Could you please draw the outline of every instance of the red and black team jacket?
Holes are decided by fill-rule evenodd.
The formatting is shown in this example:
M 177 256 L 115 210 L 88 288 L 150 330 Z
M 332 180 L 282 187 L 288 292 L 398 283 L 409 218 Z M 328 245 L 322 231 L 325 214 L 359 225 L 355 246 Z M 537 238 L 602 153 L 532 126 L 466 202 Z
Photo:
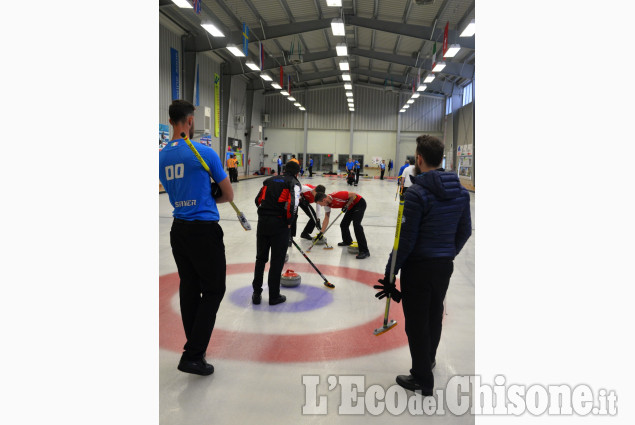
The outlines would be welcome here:
M 277 223 L 288 225 L 292 223 L 295 214 L 297 214 L 297 207 L 295 197 L 295 186 L 300 186 L 295 177 L 288 175 L 273 176 L 265 180 L 261 189 L 255 199 L 255 203 L 258 208 L 259 225 L 261 221 L 269 223 L 273 225 Z

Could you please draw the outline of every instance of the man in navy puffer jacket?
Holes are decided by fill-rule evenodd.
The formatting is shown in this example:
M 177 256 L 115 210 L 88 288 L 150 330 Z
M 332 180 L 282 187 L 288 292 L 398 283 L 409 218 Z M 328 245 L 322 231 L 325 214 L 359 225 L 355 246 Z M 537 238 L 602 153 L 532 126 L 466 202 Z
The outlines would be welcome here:
M 424 135 L 417 137 L 414 183 L 405 195 L 403 216 L 394 275 L 401 269 L 401 293 L 390 280 L 391 253 L 386 268 L 385 277 L 376 288 L 381 290 L 376 296 L 380 299 L 390 293 L 395 301 L 403 300 L 405 324 L 412 360 L 411 376 L 399 375 L 396 380 L 400 386 L 413 391 L 422 391 L 422 395 L 432 395 L 434 384 L 432 369 L 436 364 L 435 357 L 441 334 L 443 310 L 443 303 L 453 270 L 453 261 L 471 235 L 470 197 L 468 191 L 461 185 L 457 175 L 439 168 L 443 158 L 444 147 L 441 141 L 434 137 Z

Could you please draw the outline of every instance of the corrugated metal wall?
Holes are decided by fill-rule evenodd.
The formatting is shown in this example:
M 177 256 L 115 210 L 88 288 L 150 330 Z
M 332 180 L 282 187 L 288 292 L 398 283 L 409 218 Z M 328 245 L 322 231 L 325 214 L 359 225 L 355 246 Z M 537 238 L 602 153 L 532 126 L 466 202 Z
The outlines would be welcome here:
M 402 115 L 402 132 L 427 132 L 442 133 L 443 129 L 443 120 L 445 109 L 445 99 L 425 96 L 420 96 Z M 407 99 L 402 96 L 403 100 L 399 106 L 403 105 Z
M 160 64 L 159 77 L 159 123 L 164 124 L 169 124 L 168 108 L 172 101 L 171 84 L 171 63 L 170 48 L 175 48 L 179 53 L 179 61 L 182 62 L 183 56 L 181 49 L 181 40 L 180 36 L 172 32 L 162 25 L 159 25 L 159 60 Z M 179 72 L 179 86 L 182 92 L 182 72 Z
M 245 123 L 236 123 L 235 118 L 237 116 L 242 116 L 246 117 L 246 87 L 247 84 L 245 80 L 242 76 L 232 76 L 231 78 L 230 97 L 227 118 L 227 136 L 230 137 L 243 140 L 243 146 L 249 145 L 244 143 L 246 140 L 244 133 L 245 133 L 246 118 L 245 119 Z
M 408 98 L 401 94 L 401 102 L 398 94 L 362 86 L 353 85 L 355 103 L 354 130 L 397 131 L 397 116 L 399 108 Z M 296 91 L 291 94 L 308 110 L 308 129 L 350 130 L 350 114 L 348 110 L 344 88 L 342 87 Z M 444 99 L 422 96 L 402 115 L 402 131 L 441 133 L 443 128 Z M 303 117 L 301 112 L 286 98 L 278 94 L 265 95 L 264 112 L 270 115 L 270 128 L 303 128 Z

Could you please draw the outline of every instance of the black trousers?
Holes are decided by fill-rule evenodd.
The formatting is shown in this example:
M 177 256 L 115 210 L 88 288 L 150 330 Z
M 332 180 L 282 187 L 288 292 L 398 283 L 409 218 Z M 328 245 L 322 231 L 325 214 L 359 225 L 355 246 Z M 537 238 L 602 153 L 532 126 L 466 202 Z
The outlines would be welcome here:
M 238 182 L 238 175 L 237 168 L 228 168 L 229 175 L 230 179 L 230 182 Z
M 383 180 L 385 171 L 385 169 L 381 169 L 381 174 L 380 179 Z
M 185 222 L 176 218 L 172 225 L 170 233 L 170 241 L 180 280 L 179 292 L 181 315 L 187 341 L 184 347 L 183 359 L 195 360 L 204 358 L 214 326 L 217 312 L 226 290 L 226 262 L 222 227 L 216 222 Z
M 308 167 L 309 171 L 309 177 L 312 177 L 312 170 L 313 166 L 310 166 Z
M 269 251 L 271 251 L 271 263 L 268 275 L 269 297 L 270 299 L 278 297 L 280 293 L 280 279 L 284 265 L 285 255 L 288 247 L 289 235 L 289 231 L 288 227 L 278 228 L 276 232 L 271 232 L 271 226 L 267 226 L 265 221 L 261 228 L 261 221 L 259 220 L 257 235 L 257 253 L 253 280 L 252 285 L 254 293 L 262 293 L 265 266 L 269 259 Z
M 360 169 L 356 169 L 355 172 L 355 184 L 357 185 L 359 181 Z
M 277 170 L 278 168 L 277 174 L 280 175 L 281 175 L 281 170 L 282 166 L 280 165 L 278 165 Z
M 361 224 L 367 205 L 365 200 L 362 198 L 357 204 L 345 213 L 340 225 L 343 242 L 349 244 L 353 242 L 349 228 L 351 222 L 352 222 L 354 231 L 358 244 L 360 253 L 365 252 L 369 252 L 363 228 Z
M 309 220 L 301 233 L 304 234 L 310 235 L 315 228 L 317 224 L 315 220 L 317 216 L 315 211 L 310 203 L 300 203 L 300 207 L 309 218 Z M 295 237 L 295 231 L 294 234 Z
M 432 389 L 434 385 L 434 377 L 430 366 L 435 361 L 442 330 L 443 304 L 453 270 L 453 260 L 449 258 L 441 258 L 439 259 L 426 259 L 419 261 L 409 261 L 401 268 L 401 287 L 403 308 L 405 319 L 405 330 L 407 335 L 412 361 L 412 366 L 410 373 L 425 389 Z

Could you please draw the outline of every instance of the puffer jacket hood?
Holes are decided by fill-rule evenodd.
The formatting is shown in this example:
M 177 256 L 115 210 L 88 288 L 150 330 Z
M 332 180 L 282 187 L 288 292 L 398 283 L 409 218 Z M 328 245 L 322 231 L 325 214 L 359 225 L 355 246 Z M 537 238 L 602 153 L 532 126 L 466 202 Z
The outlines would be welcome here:
M 462 187 L 459 178 L 455 173 L 438 170 L 433 170 L 417 175 L 414 179 L 414 184 L 417 184 L 425 188 L 432 193 L 438 198 L 444 200 L 458 198 L 462 192 Z

